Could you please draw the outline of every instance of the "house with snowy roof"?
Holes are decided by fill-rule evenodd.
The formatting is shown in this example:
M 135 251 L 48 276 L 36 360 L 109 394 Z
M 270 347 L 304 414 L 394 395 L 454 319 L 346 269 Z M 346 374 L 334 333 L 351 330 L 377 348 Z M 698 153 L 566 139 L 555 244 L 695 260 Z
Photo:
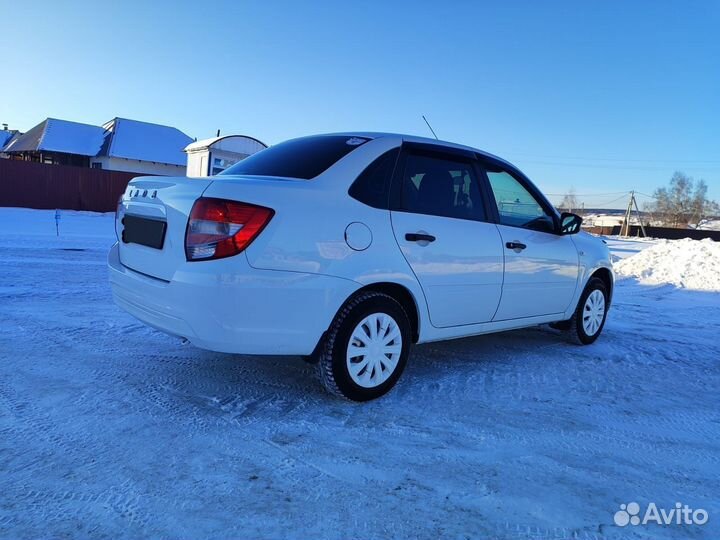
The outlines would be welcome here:
M 185 175 L 187 158 L 183 149 L 194 140 L 177 128 L 122 118 L 115 118 L 102 126 L 106 134 L 102 149 L 91 160 L 91 167 L 122 171 L 164 175 Z
M 0 150 L 4 154 L 13 159 L 60 165 L 68 165 L 156 175 L 185 175 L 186 159 L 183 149 L 194 140 L 176 128 L 122 118 L 115 118 L 101 126 L 86 124 L 64 120 L 48 118 L 24 134 L 7 142 Z
M 18 135 L 17 130 L 0 129 L 0 150 L 14 137 Z

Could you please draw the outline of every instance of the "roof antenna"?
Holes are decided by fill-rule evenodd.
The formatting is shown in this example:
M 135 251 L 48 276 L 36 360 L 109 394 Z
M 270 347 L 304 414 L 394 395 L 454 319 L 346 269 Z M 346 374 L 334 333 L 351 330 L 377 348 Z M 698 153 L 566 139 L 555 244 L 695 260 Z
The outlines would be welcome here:
M 422 117 L 425 122 L 432 133 L 436 140 L 438 140 L 438 138 L 435 132 L 426 118 L 425 115 L 422 115 Z
M 216 137 L 219 137 L 220 135 L 220 128 L 219 130 L 218 128 Z

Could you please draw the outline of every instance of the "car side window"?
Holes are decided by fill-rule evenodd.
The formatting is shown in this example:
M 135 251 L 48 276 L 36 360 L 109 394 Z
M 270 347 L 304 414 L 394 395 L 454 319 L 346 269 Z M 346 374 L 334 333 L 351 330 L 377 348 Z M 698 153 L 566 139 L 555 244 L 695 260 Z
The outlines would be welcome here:
M 369 165 L 358 177 L 353 183 L 349 190 L 349 195 L 359 201 L 375 208 L 388 209 L 389 201 L 389 186 L 400 150 L 398 147 L 383 154 Z
M 555 228 L 554 219 L 543 207 L 533 194 L 518 180 L 511 174 L 501 167 L 486 163 L 485 169 L 497 206 L 501 224 L 510 226 L 526 228 L 546 232 L 554 232 Z
M 421 154 L 411 153 L 407 155 L 402 177 L 402 191 L 400 201 L 400 209 L 408 212 L 456 218 L 482 221 L 486 219 L 478 182 L 472 162 Z

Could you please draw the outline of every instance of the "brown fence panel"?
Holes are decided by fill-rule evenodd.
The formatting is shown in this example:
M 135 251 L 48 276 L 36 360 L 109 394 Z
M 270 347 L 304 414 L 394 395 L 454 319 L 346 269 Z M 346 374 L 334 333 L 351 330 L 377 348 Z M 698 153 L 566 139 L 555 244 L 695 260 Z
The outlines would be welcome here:
M 600 226 L 584 227 L 581 229 L 592 234 L 601 235 L 614 235 L 619 234 L 619 227 L 611 226 Z
M 142 174 L 70 166 L 42 164 L 16 160 L 0 159 L 0 206 L 11 207 L 23 207 L 41 209 L 62 209 L 104 212 L 114 211 L 119 197 L 125 189 L 129 181 Z
M 648 236 L 652 238 L 671 239 L 678 239 L 689 238 L 699 240 L 709 238 L 715 241 L 720 241 L 720 231 L 704 230 L 689 229 L 662 227 L 646 226 L 645 230 Z M 582 229 L 588 232 L 601 235 L 620 235 L 621 226 L 603 227 L 598 226 L 596 227 L 588 227 Z M 629 236 L 634 237 L 642 236 L 642 232 L 639 226 L 635 225 L 630 226 Z

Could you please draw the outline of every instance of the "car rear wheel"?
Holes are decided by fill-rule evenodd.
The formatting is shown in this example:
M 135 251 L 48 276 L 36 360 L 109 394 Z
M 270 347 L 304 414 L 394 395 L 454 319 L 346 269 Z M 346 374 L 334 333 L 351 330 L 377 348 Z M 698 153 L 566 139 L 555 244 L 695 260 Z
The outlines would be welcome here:
M 604 282 L 598 278 L 591 278 L 581 296 L 574 314 L 567 324 L 567 331 L 574 342 L 585 345 L 593 343 L 600 335 L 604 327 L 608 309 L 608 293 Z
M 401 305 L 391 297 L 380 292 L 368 291 L 359 294 L 349 300 L 335 317 L 320 346 L 318 362 L 321 380 L 326 388 L 332 393 L 354 401 L 367 401 L 384 395 L 395 385 L 406 365 L 411 339 L 411 329 L 408 317 Z

